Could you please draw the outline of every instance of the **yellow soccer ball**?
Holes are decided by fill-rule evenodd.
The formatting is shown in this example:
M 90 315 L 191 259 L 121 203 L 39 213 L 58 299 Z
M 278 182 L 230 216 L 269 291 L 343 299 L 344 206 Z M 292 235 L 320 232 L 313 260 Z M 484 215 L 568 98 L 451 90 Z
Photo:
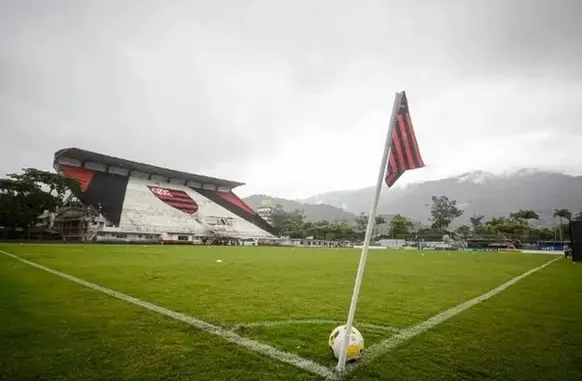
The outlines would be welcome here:
M 364 340 L 362 334 L 353 326 L 349 338 L 349 343 L 347 349 L 347 360 L 350 361 L 356 360 L 364 353 Z M 328 344 L 330 350 L 336 359 L 338 359 L 343 345 L 344 336 L 346 331 L 346 326 L 342 325 L 335 328 L 330 334 Z

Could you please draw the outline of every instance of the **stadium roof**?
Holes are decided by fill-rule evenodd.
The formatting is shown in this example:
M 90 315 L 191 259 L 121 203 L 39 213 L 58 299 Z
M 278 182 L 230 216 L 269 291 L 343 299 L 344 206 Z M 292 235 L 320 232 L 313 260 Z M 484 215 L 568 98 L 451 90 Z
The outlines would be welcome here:
M 227 187 L 231 189 L 245 184 L 244 183 L 211 177 L 183 172 L 132 161 L 89 151 L 78 148 L 71 147 L 58 150 L 54 155 L 54 164 L 56 165 L 59 158 L 68 158 L 78 160 L 83 163 L 88 161 L 125 169 L 129 171 L 133 170 L 150 174 L 205 184 L 210 184 Z

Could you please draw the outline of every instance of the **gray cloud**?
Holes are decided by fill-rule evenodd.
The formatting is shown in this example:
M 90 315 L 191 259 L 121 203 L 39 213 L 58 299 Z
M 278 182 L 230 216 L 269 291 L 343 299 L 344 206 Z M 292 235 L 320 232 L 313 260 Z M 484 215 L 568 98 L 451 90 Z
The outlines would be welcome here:
M 533 164 L 569 170 L 578 159 L 561 155 L 564 146 L 582 141 L 582 29 L 579 19 L 582 3 L 576 0 L 388 1 L 264 1 L 51 1 L 0 1 L 0 174 L 27 166 L 50 167 L 52 152 L 64 146 L 76 146 L 165 166 L 249 181 L 249 191 L 278 192 L 282 195 L 307 195 L 336 187 L 360 187 L 373 181 L 394 91 L 407 89 L 419 138 L 430 168 L 411 175 L 409 179 L 434 178 L 473 168 L 492 170 Z M 554 143 L 536 156 L 528 149 L 517 155 L 495 151 L 502 140 L 510 146 L 528 138 L 530 146 L 567 134 L 569 140 L 562 145 Z M 495 152 L 490 158 L 466 157 L 468 146 L 471 152 Z M 326 172 L 332 179 L 321 179 Z
M 496 0 L 491 2 L 483 2 L 461 12 L 456 19 L 462 20 L 453 40 L 470 63 L 475 64 L 483 71 L 497 72 L 501 74 L 530 74 L 558 76 L 558 77 L 574 75 L 579 77 L 582 73 L 579 63 L 582 59 L 582 48 L 580 43 L 582 38 L 582 26 L 579 21 L 582 10 L 582 3 L 576 0 L 550 1 L 529 1 L 525 0 L 509 1 Z M 467 9 L 471 3 L 465 2 Z

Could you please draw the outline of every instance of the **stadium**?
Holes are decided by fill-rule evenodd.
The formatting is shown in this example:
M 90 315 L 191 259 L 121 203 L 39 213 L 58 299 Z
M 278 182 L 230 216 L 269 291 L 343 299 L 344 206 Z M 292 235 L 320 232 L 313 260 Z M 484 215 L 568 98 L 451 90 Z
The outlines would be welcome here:
M 234 193 L 240 182 L 186 173 L 75 148 L 63 148 L 54 154 L 54 170 L 79 182 L 78 190 L 66 196 L 62 209 L 41 215 L 40 227 L 59 237 L 55 242 L 0 242 L 0 379 L 167 380 L 354 380 L 509 380 L 542 379 L 579 380 L 582 373 L 577 356 L 582 338 L 579 323 L 580 269 L 552 251 L 530 254 L 520 250 L 479 250 L 445 247 L 440 250 L 396 247 L 370 251 L 354 324 L 359 333 L 357 351 L 346 351 L 352 358 L 343 370 L 338 370 L 341 347 L 333 333 L 344 325 L 361 251 L 350 248 L 260 246 L 264 242 L 282 242 L 264 214 L 252 209 Z M 143 243 L 139 245 L 84 244 L 89 243 Z
M 55 152 L 53 166 L 57 172 L 79 181 L 80 192 L 68 195 L 63 207 L 56 213 L 42 215 L 42 220 L 46 228 L 68 240 L 181 243 L 195 243 L 211 241 L 220 241 L 236 244 L 251 243 L 275 238 L 274 228 L 234 193 L 234 189 L 245 184 L 239 182 L 182 172 L 114 157 L 77 148 L 64 148 Z
M 577 327 L 582 312 L 575 298 L 581 294 L 579 272 L 557 251 L 531 253 L 506 244 L 493 248 L 489 242 L 474 241 L 471 248 L 447 244 L 436 247 L 421 239 L 417 245 L 384 245 L 367 253 L 374 225 L 369 222 L 361 253 L 349 247 L 304 244 L 308 239 L 298 239 L 302 248 L 286 247 L 291 239 L 278 237 L 268 220 L 268 210 L 254 210 L 233 192 L 244 183 L 167 169 L 76 148 L 63 148 L 54 153 L 53 167 L 59 174 L 79 182 L 65 197 L 62 207 L 41 214 L 38 227 L 59 238 L 51 243 L 0 242 L 0 343 L 0 379 L 113 379 L 370 380 L 400 379 L 433 381 L 486 379 L 507 380 L 540 379 L 580 380 L 582 371 L 573 352 L 579 352 L 582 333 Z M 416 145 L 403 138 L 413 135 L 406 108 L 399 107 L 398 132 L 392 135 L 390 155 L 385 155 L 377 186 L 377 198 L 384 179 L 389 187 L 406 171 L 424 165 Z M 574 262 L 579 233 L 571 224 Z M 142 243 L 138 245 L 84 245 L 88 242 L 113 243 Z M 258 245 L 277 242 L 279 247 Z M 362 283 L 366 263 L 366 281 Z

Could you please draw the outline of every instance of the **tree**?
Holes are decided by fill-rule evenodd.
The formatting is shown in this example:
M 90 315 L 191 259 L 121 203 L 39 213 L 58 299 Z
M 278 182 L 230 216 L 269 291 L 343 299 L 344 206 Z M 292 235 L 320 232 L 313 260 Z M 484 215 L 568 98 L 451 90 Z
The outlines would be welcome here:
M 353 229 L 349 225 L 347 221 L 334 222 L 336 223 L 331 224 L 330 229 L 330 233 L 335 236 L 331 239 L 351 240 L 355 238 L 355 233 Z
M 526 221 L 534 219 L 539 221 L 539 216 L 535 211 L 531 210 L 524 210 L 520 209 L 520 210 L 516 212 L 510 213 L 510 218 L 514 219 L 515 220 L 526 220 Z
M 572 220 L 577 221 L 582 221 L 582 210 L 580 210 L 573 218 Z
M 432 205 L 430 209 L 431 219 L 432 223 L 432 227 L 436 229 L 446 229 L 450 224 L 453 220 L 459 217 L 463 214 L 463 210 L 458 207 L 456 200 L 449 200 L 447 196 L 432 196 Z
M 9 174 L 8 177 L 12 180 L 18 183 L 33 185 L 38 189 L 46 188 L 44 190 L 47 194 L 60 198 L 62 203 L 64 195 L 69 191 L 79 191 L 80 189 L 79 181 L 76 179 L 70 178 L 57 173 L 53 173 L 32 168 L 26 168 L 22 174 Z
M 271 224 L 276 231 L 279 236 L 280 232 L 287 218 L 287 214 L 284 210 L 281 204 L 277 204 L 272 208 L 271 215 Z
M 572 214 L 569 210 L 564 208 L 565 209 L 555 209 L 554 212 L 554 217 L 563 218 L 567 220 L 571 220 L 572 218 Z
M 277 204 L 273 209 L 271 218 L 272 224 L 278 235 L 288 236 L 292 238 L 304 238 L 305 228 L 305 217 L 303 211 L 299 210 L 295 210 L 292 212 L 286 212 L 280 204 Z
M 564 219 L 571 221 L 572 217 L 572 213 L 567 209 L 563 208 L 565 209 L 555 209 L 554 212 L 553 217 L 558 217 L 560 225 L 560 240 L 563 240 L 563 233 L 564 229 L 563 220 Z
M 472 225 L 472 229 L 474 233 L 477 233 L 480 229 L 482 226 L 482 221 L 484 217 L 485 216 L 481 215 L 473 214 L 473 216 L 469 218 L 470 224 Z
M 375 218 L 373 230 L 373 237 L 377 237 L 379 234 L 379 225 L 385 224 L 386 222 L 385 218 L 382 216 L 376 216 Z
M 293 238 L 305 238 L 304 232 L 305 218 L 303 211 L 297 209 L 292 212 L 286 214 L 286 218 L 282 227 L 281 234 Z
M 365 232 L 365 231 L 367 227 L 368 219 L 368 215 L 365 213 L 363 212 L 356 218 L 355 223 L 357 231 L 361 232 Z
M 291 212 L 286 212 L 281 205 L 277 205 L 273 208 L 271 218 L 272 224 L 278 235 L 299 239 L 310 237 L 322 240 L 353 240 L 357 234 L 349 225 L 346 221 L 332 222 L 324 220 L 312 222 L 305 220 L 305 216 L 302 210 L 297 209 Z
M 539 220 L 539 215 L 535 211 L 531 210 L 524 210 L 520 209 L 516 212 L 510 213 L 510 218 L 509 222 L 515 224 L 512 228 L 522 239 L 526 239 L 531 232 L 530 220 Z
M 520 236 L 522 237 L 529 232 L 529 226 L 525 220 L 521 219 L 517 220 L 513 218 L 499 217 L 494 217 L 489 221 L 485 223 L 486 228 L 486 232 L 493 235 L 500 235 L 503 237 L 507 238 L 507 236 Z
M 7 179 L 0 181 L 0 226 L 16 229 L 20 228 L 26 230 L 36 225 L 39 216 L 46 211 L 53 213 L 57 212 L 62 206 L 67 192 L 77 193 L 80 189 L 78 180 L 66 177 L 56 173 L 52 173 L 31 168 L 25 168 L 22 174 L 9 174 Z
M 546 228 L 541 228 L 537 229 L 531 229 L 529 233 L 529 238 L 533 240 L 554 240 L 555 238 L 555 228 L 554 230 Z
M 410 230 L 413 226 L 413 223 L 404 217 L 399 214 L 395 215 L 390 223 L 390 228 L 391 236 L 394 237 L 398 235 L 406 235 L 410 234 Z
M 355 220 L 355 224 L 357 232 L 361 233 L 362 239 L 364 236 L 364 234 L 367 228 L 369 216 L 365 213 L 362 212 Z M 383 216 L 376 216 L 375 221 L 372 232 L 373 237 L 378 235 L 378 226 L 387 222 Z
M 470 227 L 471 226 L 465 225 L 460 225 L 456 230 L 456 232 L 465 238 L 470 235 L 472 230 L 475 230 Z

